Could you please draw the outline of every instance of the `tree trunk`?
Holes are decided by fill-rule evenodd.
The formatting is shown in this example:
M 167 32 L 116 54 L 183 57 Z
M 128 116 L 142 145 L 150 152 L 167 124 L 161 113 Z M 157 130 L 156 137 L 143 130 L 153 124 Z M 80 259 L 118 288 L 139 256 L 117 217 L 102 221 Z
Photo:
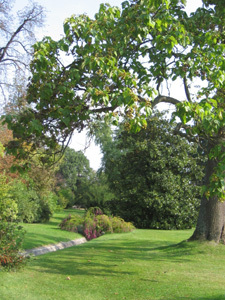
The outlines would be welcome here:
M 193 234 L 189 240 L 199 240 L 214 241 L 218 244 L 220 241 L 225 242 L 224 230 L 225 214 L 225 202 L 218 201 L 218 197 L 213 197 L 207 198 L 204 194 L 201 202 L 199 214 L 196 228 Z M 210 181 L 210 178 L 218 162 L 216 160 L 212 160 L 208 159 L 206 166 L 205 179 L 205 184 L 208 185 Z

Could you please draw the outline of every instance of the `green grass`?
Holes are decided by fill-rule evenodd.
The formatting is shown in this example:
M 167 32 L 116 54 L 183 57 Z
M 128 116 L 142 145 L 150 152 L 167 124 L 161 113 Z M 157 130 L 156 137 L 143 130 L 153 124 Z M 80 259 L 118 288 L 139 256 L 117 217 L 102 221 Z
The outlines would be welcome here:
M 225 249 L 223 245 L 216 246 L 210 243 L 182 242 L 191 235 L 191 231 L 168 231 L 146 230 L 137 230 L 131 233 L 106 235 L 81 245 L 50 253 L 31 260 L 25 268 L 14 273 L 0 272 L 0 300 L 29 300 L 71 299 L 80 300 L 120 300 L 124 299 L 131 300 L 181 300 L 185 299 L 194 300 L 214 300 L 225 299 Z M 69 275 L 70 280 L 66 280 Z
M 66 210 L 55 213 L 48 223 L 38 224 L 27 224 L 25 223 L 21 224 L 24 228 L 26 231 L 25 239 L 23 244 L 23 248 L 26 249 L 30 249 L 32 248 L 49 244 L 54 244 L 63 241 L 67 241 L 83 237 L 79 234 L 66 231 L 62 231 L 58 226 L 62 219 L 69 214 L 77 213 L 82 215 L 85 211 L 70 209 L 72 210 Z

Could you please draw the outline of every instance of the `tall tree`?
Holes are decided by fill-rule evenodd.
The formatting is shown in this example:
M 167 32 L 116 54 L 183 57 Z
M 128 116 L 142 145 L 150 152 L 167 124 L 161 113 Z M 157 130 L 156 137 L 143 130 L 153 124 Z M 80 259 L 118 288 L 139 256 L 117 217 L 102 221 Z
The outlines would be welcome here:
M 67 203 L 69 207 L 75 204 L 87 208 L 93 206 L 98 206 L 103 208 L 105 202 L 112 198 L 112 193 L 110 192 L 104 176 L 105 175 L 100 175 L 90 168 L 88 159 L 85 156 L 81 151 L 76 152 L 75 149 L 67 148 L 64 155 L 62 160 L 59 165 L 59 169 L 57 173 L 57 191 L 60 196 L 67 198 Z
M 116 119 L 123 113 L 130 117 L 131 128 L 136 129 L 146 125 L 145 116 L 160 103 L 168 103 L 174 106 L 175 114 L 180 120 L 176 130 L 182 135 L 206 145 L 208 159 L 205 174 L 205 187 L 197 227 L 192 239 L 201 239 L 219 241 L 223 237 L 225 209 L 224 194 L 225 190 L 224 173 L 224 141 L 225 115 L 224 111 L 225 65 L 224 59 L 225 53 L 225 17 L 223 1 L 204 1 L 205 6 L 199 8 L 189 16 L 185 11 L 183 1 L 175 0 L 132 0 L 122 2 L 122 9 L 101 4 L 99 11 L 93 20 L 85 15 L 69 17 L 64 24 L 65 36 L 57 42 L 48 37 L 34 46 L 35 53 L 31 66 L 32 75 L 29 84 L 27 100 L 32 106 L 19 116 L 8 115 L 5 120 L 13 130 L 17 141 L 7 148 L 21 157 L 28 154 L 21 150 L 24 141 L 29 141 L 33 147 L 43 145 L 48 152 L 59 143 L 65 145 L 75 129 L 81 130 L 92 122 L 94 118 L 101 118 L 106 114 Z M 177 80 L 183 85 L 184 96 L 173 97 L 162 87 L 169 86 L 170 82 Z M 61 53 L 70 56 L 69 62 Z M 196 87 L 196 83 L 203 83 Z
M 42 26 L 43 23 L 44 11 L 42 7 L 36 3 L 34 3 L 30 6 L 25 8 L 17 13 L 17 17 L 16 19 L 13 13 L 13 0 L 0 0 L 0 75 L 0 88 L 2 96 L 0 98 L 0 103 L 3 107 L 8 101 L 9 93 L 8 89 L 16 85 L 16 79 L 13 83 L 13 80 L 19 76 L 24 76 L 24 72 L 26 74 L 25 78 L 28 77 L 27 71 L 29 70 L 29 64 L 32 53 L 31 45 L 35 42 L 35 38 L 34 31 L 35 27 Z
M 92 171 L 89 165 L 89 161 L 81 151 L 77 152 L 73 149 L 67 148 L 64 155 L 63 159 L 60 163 L 59 168 L 57 175 L 58 189 L 61 189 L 62 193 L 66 194 L 74 199 L 70 199 L 70 207 L 74 204 L 81 204 L 82 200 L 79 198 L 82 198 L 82 193 L 79 191 L 86 188 L 89 184 L 89 178 L 92 173 Z
M 137 133 L 131 133 L 124 129 L 126 123 L 121 125 L 119 129 L 111 140 L 97 134 L 99 140 L 103 140 L 102 144 L 103 156 L 103 167 L 107 176 L 109 184 L 116 197 L 116 199 L 110 203 L 112 214 L 119 215 L 126 220 L 133 222 L 136 227 L 143 228 L 177 229 L 191 228 L 196 224 L 200 199 L 201 184 L 203 176 L 203 170 L 204 160 L 198 153 L 197 145 L 194 143 L 190 143 L 184 138 L 174 134 L 175 123 L 172 126 L 162 113 L 156 113 L 147 120 L 148 124 L 147 128 Z

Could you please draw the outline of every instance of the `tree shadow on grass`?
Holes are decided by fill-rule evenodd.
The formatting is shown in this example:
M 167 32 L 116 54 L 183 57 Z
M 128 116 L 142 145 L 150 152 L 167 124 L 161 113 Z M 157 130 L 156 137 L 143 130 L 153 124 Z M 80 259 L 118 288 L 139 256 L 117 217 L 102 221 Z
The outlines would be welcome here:
M 203 281 L 208 279 L 204 272 L 208 266 L 203 267 L 202 276 L 198 282 L 197 276 L 192 279 L 193 272 L 191 268 L 196 263 L 204 264 L 205 257 L 204 246 L 191 242 L 187 242 L 175 243 L 174 240 L 162 240 L 154 233 L 154 239 L 151 239 L 151 233 L 146 235 L 142 232 L 136 234 L 106 235 L 81 245 L 50 253 L 37 257 L 33 260 L 29 266 L 30 271 L 39 273 L 44 278 L 51 280 L 57 279 L 59 283 L 76 285 L 81 293 L 91 282 L 96 281 L 96 285 L 99 289 L 103 285 L 104 294 L 109 289 L 113 290 L 114 286 L 124 292 L 124 287 L 126 287 L 128 295 L 126 299 L 138 300 L 138 292 L 142 290 L 149 290 L 146 298 L 142 295 L 139 299 L 153 300 L 159 299 L 162 294 L 161 300 L 220 300 L 225 299 L 225 295 L 222 295 L 222 290 L 218 290 L 220 282 L 215 290 L 215 295 L 211 296 L 213 292 L 206 296 L 205 286 L 208 291 L 211 285 L 214 291 L 213 283 L 209 285 Z M 113 294 L 108 299 L 123 299 Z M 93 285 L 93 295 L 98 293 Z M 151 298 L 151 292 L 158 296 Z M 67 276 L 71 277 L 71 281 L 66 281 Z M 137 297 L 133 296 L 133 291 Z
M 74 247 L 72 252 L 70 248 L 59 251 L 46 255 L 42 258 L 37 260 L 38 271 L 40 272 L 58 274 L 68 276 L 77 276 L 75 275 L 84 276 L 98 276 L 117 277 L 119 273 L 119 275 L 131 275 L 135 272 L 123 271 L 121 270 L 118 263 L 114 261 L 112 262 L 105 258 L 101 261 L 99 255 L 95 254 L 90 255 L 90 253 L 81 253 L 84 251 L 76 251 Z M 76 248 L 83 248 L 81 245 Z
M 129 262 L 134 260 L 145 261 L 167 261 L 169 260 L 178 263 L 187 262 L 192 259 L 187 257 L 191 254 L 191 246 L 186 243 L 175 244 L 159 241 L 155 241 L 150 243 L 145 240 L 131 241 L 114 240 L 107 239 L 107 241 L 103 240 L 100 238 L 78 246 L 69 248 L 45 255 L 37 259 L 37 264 L 39 272 L 45 272 L 68 275 L 73 275 L 116 276 L 118 274 L 127 274 L 131 275 L 135 272 L 129 267 L 124 272 L 122 267 L 120 266 L 124 264 L 129 265 Z
M 128 238 L 125 241 L 118 236 L 118 240 L 115 236 L 113 237 L 106 236 L 78 246 L 51 253 L 36 258 L 29 267 L 34 271 L 42 273 L 74 277 L 80 280 L 87 280 L 88 282 L 94 278 L 100 282 L 106 278 L 118 280 L 118 284 L 122 283 L 123 279 L 129 276 L 132 286 L 132 278 L 138 278 L 136 285 L 136 289 L 143 287 L 150 286 L 156 289 L 165 289 L 174 283 L 173 278 L 173 270 L 184 264 L 194 263 L 196 254 L 204 261 L 204 254 L 203 247 L 198 247 L 199 244 L 183 242 L 177 244 L 170 242 L 159 240 L 154 241 L 143 239 L 132 240 Z M 220 300 L 225 299 L 225 294 L 221 295 L 217 293 L 215 296 L 183 297 L 176 296 L 166 299 L 169 300 Z M 141 269 L 146 268 L 151 270 L 142 272 Z M 198 284 L 196 283 L 195 289 L 198 289 Z M 153 271 L 150 269 L 154 264 Z M 179 278 L 175 279 L 179 282 Z
M 192 255 L 200 254 L 204 254 L 204 253 L 197 243 L 183 241 L 179 243 L 174 243 L 160 240 L 148 241 L 144 240 L 130 241 L 120 241 L 118 242 L 114 240 L 105 242 L 100 240 L 95 243 L 94 247 L 102 251 L 110 251 L 116 253 L 115 257 L 112 259 L 120 260 L 124 256 L 129 256 L 130 259 L 147 260 L 157 259 L 159 261 L 168 260 L 178 262 L 190 261 Z

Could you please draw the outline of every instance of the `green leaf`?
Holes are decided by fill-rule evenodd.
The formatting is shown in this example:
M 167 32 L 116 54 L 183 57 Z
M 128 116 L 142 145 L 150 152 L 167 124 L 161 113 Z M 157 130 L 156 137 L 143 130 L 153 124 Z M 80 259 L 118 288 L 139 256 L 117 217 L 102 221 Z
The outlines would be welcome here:
M 4 155 L 4 147 L 0 141 L 0 157 L 3 157 Z
M 70 27 L 68 23 L 64 23 L 64 32 L 67 36 L 69 33 Z
M 148 117 L 149 116 L 152 114 L 152 110 L 151 107 L 147 106 L 146 108 L 145 106 L 145 110 Z
M 70 118 L 68 117 L 64 117 L 62 120 L 65 125 L 68 126 L 70 125 Z

